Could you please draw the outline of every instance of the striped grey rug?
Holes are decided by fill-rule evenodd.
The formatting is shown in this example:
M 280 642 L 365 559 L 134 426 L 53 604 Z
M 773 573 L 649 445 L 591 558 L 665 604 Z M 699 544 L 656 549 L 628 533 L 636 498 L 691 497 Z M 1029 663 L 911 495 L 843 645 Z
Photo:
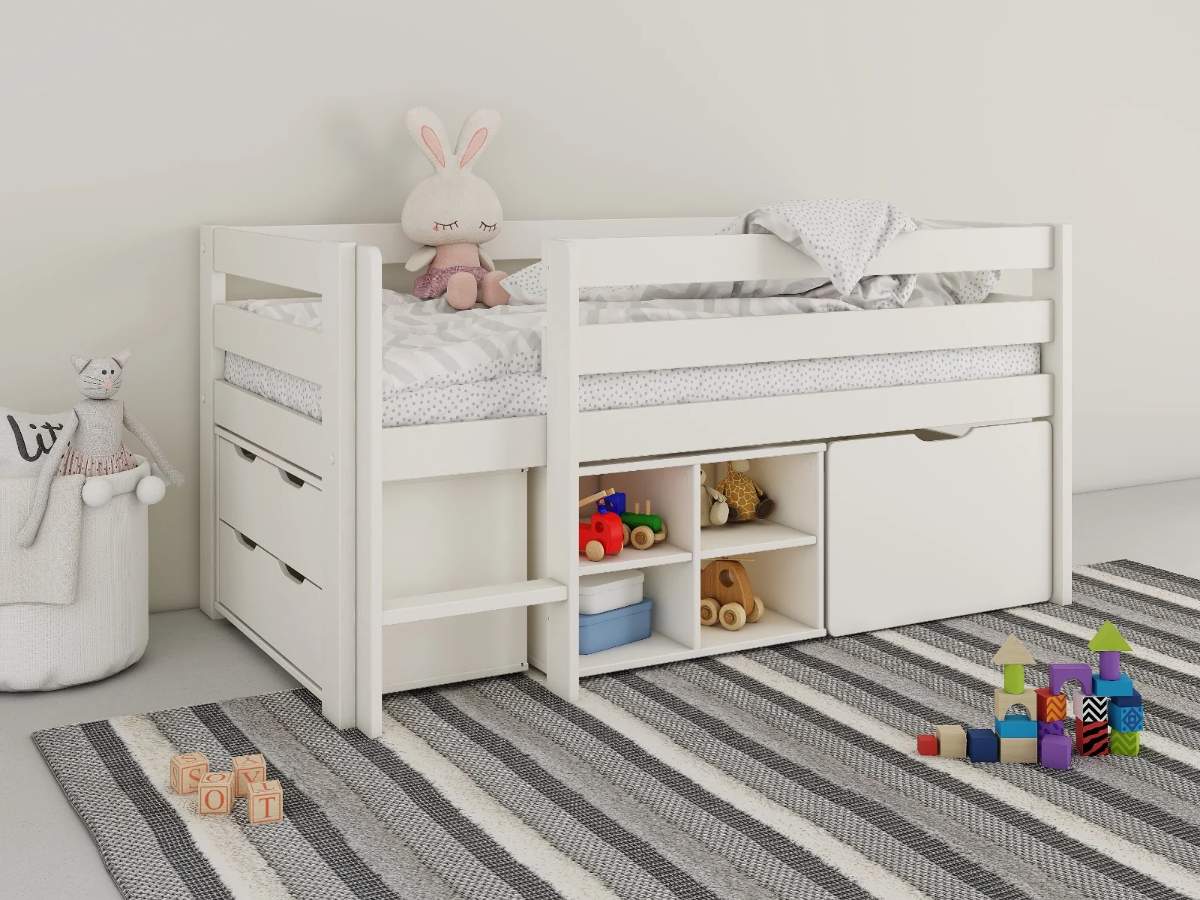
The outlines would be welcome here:
M 1073 607 L 1037 606 L 840 639 L 824 640 L 589 679 L 577 707 L 563 703 L 529 677 L 517 676 L 388 697 L 386 734 L 378 741 L 328 727 L 311 695 L 298 691 L 54 729 L 33 737 L 92 835 L 119 889 L 131 898 L 308 897 L 521 897 L 754 898 L 777 897 L 1103 898 L 1200 896 L 1200 581 L 1122 561 L 1078 570 Z M 1147 703 L 1148 725 L 1142 757 L 1080 760 L 1068 773 L 1017 765 L 980 765 L 914 755 L 914 735 L 939 722 L 987 723 L 998 673 L 989 660 L 1006 633 L 1017 633 L 1041 661 L 1086 658 L 1086 641 L 1104 618 L 1114 620 L 1137 651 L 1124 658 Z M 184 750 L 202 750 L 220 767 L 233 755 L 262 750 L 285 791 L 285 823 L 248 827 L 240 806 L 233 817 L 200 818 L 167 788 L 168 758 Z

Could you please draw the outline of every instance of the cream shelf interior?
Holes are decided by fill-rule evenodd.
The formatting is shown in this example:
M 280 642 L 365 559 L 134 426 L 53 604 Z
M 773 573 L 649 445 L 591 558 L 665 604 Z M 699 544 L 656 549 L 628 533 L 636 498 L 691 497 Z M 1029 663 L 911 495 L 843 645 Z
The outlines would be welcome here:
M 760 447 L 753 450 L 599 463 L 581 467 L 580 497 L 607 487 L 626 492 L 628 507 L 649 501 L 653 512 L 665 518 L 667 538 L 646 552 L 627 547 L 619 555 L 595 562 L 580 559 L 579 577 L 602 572 L 641 569 L 645 577 L 645 595 L 653 600 L 651 638 L 577 658 L 579 675 L 586 676 L 824 636 L 823 559 L 824 443 Z M 736 631 L 701 626 L 699 616 L 701 570 L 713 559 L 736 556 L 746 564 L 754 590 L 767 608 L 762 618 Z M 699 480 L 701 467 L 706 468 L 710 485 L 716 485 L 733 459 L 750 459 L 750 475 L 776 503 L 768 520 L 702 528 L 699 519 Z M 547 651 L 548 635 L 531 621 L 530 656 L 535 665 Z

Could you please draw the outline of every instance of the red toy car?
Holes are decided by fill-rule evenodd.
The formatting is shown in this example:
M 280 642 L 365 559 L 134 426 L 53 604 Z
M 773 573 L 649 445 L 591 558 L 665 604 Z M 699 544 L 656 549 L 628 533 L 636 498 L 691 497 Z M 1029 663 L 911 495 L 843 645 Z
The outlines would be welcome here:
M 592 561 L 602 560 L 606 556 L 614 556 L 619 554 L 624 544 L 623 526 L 620 516 L 611 512 L 600 512 L 592 515 L 589 521 L 579 523 L 579 551 Z

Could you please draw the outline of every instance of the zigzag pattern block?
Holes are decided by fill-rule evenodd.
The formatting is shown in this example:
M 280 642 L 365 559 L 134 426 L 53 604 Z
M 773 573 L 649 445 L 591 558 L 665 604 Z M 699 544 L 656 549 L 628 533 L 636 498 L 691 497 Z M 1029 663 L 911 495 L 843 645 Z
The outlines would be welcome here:
M 1079 703 L 1077 718 L 1084 723 L 1108 722 L 1110 705 L 1108 697 L 1088 696 L 1081 696 Z
M 1110 735 L 1110 750 L 1112 755 L 1127 756 L 1139 756 L 1141 731 L 1128 732 L 1120 731 L 1113 731 Z

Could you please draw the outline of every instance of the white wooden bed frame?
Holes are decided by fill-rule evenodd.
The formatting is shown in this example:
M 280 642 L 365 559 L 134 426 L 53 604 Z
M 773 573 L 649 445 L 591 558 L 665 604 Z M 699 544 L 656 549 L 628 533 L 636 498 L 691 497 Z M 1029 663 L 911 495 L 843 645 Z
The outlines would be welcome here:
M 549 314 L 542 361 L 550 392 L 548 416 L 391 428 L 381 427 L 382 266 L 404 261 L 414 249 L 396 224 L 203 228 L 201 236 L 201 450 L 202 609 L 213 618 L 229 613 L 218 596 L 218 483 L 215 457 L 222 437 L 241 441 L 283 471 L 319 484 L 320 514 L 288 526 L 322 554 L 323 593 L 318 620 L 290 624 L 324 636 L 320 676 L 299 669 L 273 650 L 270 634 L 237 625 L 318 694 L 330 721 L 374 735 L 381 733 L 383 630 L 403 623 L 519 606 L 536 607 L 546 635 L 538 664 L 555 693 L 574 700 L 578 689 L 578 477 L 595 462 L 721 450 L 735 433 L 741 446 L 774 445 L 956 424 L 980 425 L 1040 418 L 1052 424 L 1052 597 L 1061 605 L 1070 602 L 1071 419 L 1070 228 L 1063 225 L 965 225 L 898 236 L 868 271 L 893 274 L 987 269 L 1032 270 L 1033 296 L 985 304 L 840 315 L 771 317 L 579 326 L 578 296 L 581 286 L 805 278 L 821 274 L 815 262 L 771 236 L 713 236 L 729 219 L 717 218 L 508 222 L 488 250 L 499 260 L 542 258 L 549 263 Z M 542 571 L 528 581 L 397 598 L 384 597 L 384 489 L 391 482 L 535 468 L 543 472 L 544 519 L 530 522 Z M 1042 373 L 1018 377 L 608 411 L 578 411 L 578 377 L 587 374 L 1024 343 L 1042 344 Z M 222 381 L 225 350 L 323 385 L 320 423 Z M 225 303 L 229 275 L 315 293 L 323 299 L 323 328 L 315 331 L 257 316 Z

